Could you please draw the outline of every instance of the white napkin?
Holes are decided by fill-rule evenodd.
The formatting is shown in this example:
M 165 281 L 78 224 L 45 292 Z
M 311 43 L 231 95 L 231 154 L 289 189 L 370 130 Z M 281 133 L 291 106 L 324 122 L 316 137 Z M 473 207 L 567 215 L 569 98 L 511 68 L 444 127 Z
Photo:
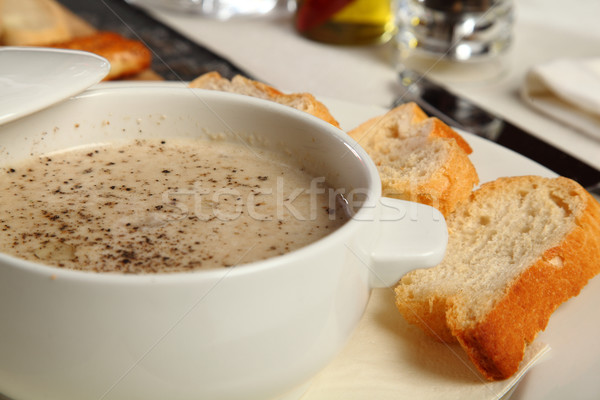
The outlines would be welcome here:
M 436 400 L 472 400 L 501 399 L 549 349 L 546 344 L 535 342 L 528 347 L 519 371 L 512 377 L 504 381 L 488 382 L 477 371 L 459 345 L 446 345 L 429 338 L 418 328 L 408 324 L 395 307 L 392 289 L 378 289 L 373 291 L 366 313 L 350 341 L 338 357 L 314 378 L 301 400 L 364 400 L 368 399 L 387 400 L 407 399 Z
M 569 59 L 560 59 L 534 66 L 527 74 L 522 89 L 522 96 L 526 102 L 536 109 L 573 128 L 590 136 L 600 140 L 600 57 L 595 58 Z

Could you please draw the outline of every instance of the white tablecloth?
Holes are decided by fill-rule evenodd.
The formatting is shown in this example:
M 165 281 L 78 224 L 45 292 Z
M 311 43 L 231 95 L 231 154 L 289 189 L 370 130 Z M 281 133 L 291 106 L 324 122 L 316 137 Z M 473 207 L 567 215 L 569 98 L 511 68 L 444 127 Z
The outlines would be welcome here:
M 306 91 L 316 95 L 370 105 L 389 106 L 399 93 L 392 44 L 376 47 L 341 47 L 317 43 L 304 39 L 295 33 L 290 17 L 237 19 L 224 22 L 188 15 L 153 10 L 155 17 L 217 53 L 229 59 L 255 77 L 287 91 Z M 526 105 L 519 96 L 519 90 L 526 72 L 532 65 L 560 57 L 600 56 L 600 2 L 596 0 L 579 0 L 567 3 L 559 0 L 515 0 L 516 17 L 514 43 L 510 55 L 510 68 L 505 76 L 489 84 L 449 84 L 454 91 L 484 106 L 566 152 L 600 169 L 600 141 L 584 135 L 551 119 Z

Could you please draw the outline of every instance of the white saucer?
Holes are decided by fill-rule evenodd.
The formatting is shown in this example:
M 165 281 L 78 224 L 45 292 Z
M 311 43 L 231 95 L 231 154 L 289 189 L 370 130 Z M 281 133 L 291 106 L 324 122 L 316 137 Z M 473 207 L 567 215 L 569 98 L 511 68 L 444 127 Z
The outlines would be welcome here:
M 106 59 L 91 53 L 73 50 L 27 47 L 0 47 L 0 125 L 40 110 L 76 94 L 101 81 L 108 73 L 110 69 L 110 64 Z
M 600 299 L 600 275 L 590 281 L 580 294 L 559 307 L 551 318 L 546 330 L 538 335 L 535 341 L 550 345 L 551 351 L 524 376 L 516 386 L 499 382 L 481 382 L 459 347 L 456 353 L 442 345 L 437 345 L 414 328 L 411 336 L 397 329 L 406 324 L 391 301 L 380 302 L 391 296 L 389 290 L 379 289 L 374 294 L 355 336 L 351 338 L 343 353 L 307 385 L 290 392 L 285 399 L 328 400 L 335 397 L 347 400 L 395 400 L 409 393 L 419 393 L 412 398 L 461 399 L 469 398 L 527 400 L 597 399 L 600 392 L 600 346 L 594 345 L 600 335 L 600 319 L 597 310 Z M 490 141 L 465 132 L 461 132 L 474 150 L 470 157 L 477 170 L 481 183 L 491 181 L 503 176 L 532 175 L 555 177 L 555 173 L 527 158 Z M 384 108 L 357 104 L 333 99 L 320 98 L 346 131 L 370 118 L 387 112 Z M 145 86 L 167 86 L 186 87 L 188 82 L 144 81 L 112 81 L 101 83 L 102 87 Z M 444 354 L 445 366 L 453 360 L 455 368 L 449 371 L 439 367 L 434 355 Z M 422 385 L 418 378 L 429 378 L 429 385 Z M 0 111 L 4 100 L 0 94 Z M 0 400 L 11 400 L 1 394 Z M 404 353 L 398 349 L 408 349 Z M 345 368 L 337 368 L 343 363 Z
M 600 317 L 597 310 L 600 299 L 600 275 L 589 282 L 579 295 L 562 304 L 553 314 L 546 329 L 538 335 L 535 342 L 548 344 L 552 350 L 523 377 L 518 385 L 501 398 L 497 386 L 505 381 L 468 385 L 460 385 L 460 379 L 470 375 L 467 371 L 463 376 L 459 371 L 467 367 L 457 357 L 455 370 L 447 375 L 436 375 L 431 367 L 424 364 L 422 370 L 432 378 L 432 385 L 416 388 L 419 394 L 411 398 L 461 399 L 465 398 L 527 400 L 600 399 L 600 347 L 596 344 L 600 335 Z M 373 360 L 393 360 L 400 364 L 395 367 L 405 370 L 426 358 L 431 345 L 421 347 L 413 342 L 417 356 L 413 359 L 403 359 L 395 346 L 383 346 L 373 336 L 367 337 L 369 346 L 367 352 L 356 352 L 357 342 L 352 339 L 346 348 L 357 357 L 352 361 L 357 374 L 344 376 L 337 380 L 327 380 L 323 386 L 327 395 L 319 396 L 315 393 L 308 393 L 302 400 L 331 399 L 334 391 L 346 400 L 359 399 L 395 400 L 408 393 L 417 380 L 396 375 L 377 364 Z M 476 167 L 481 183 L 492 181 L 502 176 L 535 175 L 555 177 L 555 173 L 525 157 L 493 142 L 465 132 L 460 132 L 473 149 L 470 159 Z M 362 105 L 331 99 L 321 99 L 340 123 L 344 130 L 349 130 L 370 118 L 389 111 L 379 107 Z M 395 339 L 403 339 L 381 323 L 372 327 L 372 333 L 381 331 Z M 364 317 L 379 321 L 379 309 L 374 309 L 370 303 Z M 387 312 L 392 315 L 397 311 L 391 301 Z M 338 365 L 332 363 L 331 370 Z

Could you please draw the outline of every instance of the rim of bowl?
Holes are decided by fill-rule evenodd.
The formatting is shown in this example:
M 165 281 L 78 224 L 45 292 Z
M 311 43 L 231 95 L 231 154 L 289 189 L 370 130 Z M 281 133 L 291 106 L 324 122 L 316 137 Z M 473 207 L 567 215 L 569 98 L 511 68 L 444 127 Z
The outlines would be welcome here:
M 349 234 L 350 230 L 358 228 L 352 226 L 358 223 L 355 218 L 362 217 L 369 212 L 365 207 L 361 207 L 354 216 L 338 229 L 320 239 L 298 249 L 273 257 L 248 263 L 238 264 L 231 267 L 215 268 L 204 270 L 200 269 L 183 272 L 171 272 L 131 274 L 74 270 L 31 261 L 0 252 L 0 262 L 25 271 L 46 276 L 52 279 L 65 279 L 100 283 L 123 284 L 172 283 L 180 280 L 188 282 L 200 280 L 210 280 L 257 272 L 266 269 L 277 268 L 291 258 L 300 257 L 309 252 L 316 251 L 343 236 Z M 77 101 L 93 96 L 113 96 L 123 92 L 142 96 L 141 92 L 178 93 L 191 90 L 199 93 L 203 96 L 228 99 L 240 103 L 253 103 L 258 107 L 285 114 L 286 118 L 306 120 L 320 131 L 324 131 L 338 139 L 352 156 L 364 165 L 368 173 L 367 179 L 369 184 L 368 198 L 372 200 L 381 198 L 381 182 L 375 164 L 359 144 L 342 130 L 319 118 L 305 112 L 271 101 L 239 94 L 171 85 L 122 85 L 98 85 L 66 101 Z

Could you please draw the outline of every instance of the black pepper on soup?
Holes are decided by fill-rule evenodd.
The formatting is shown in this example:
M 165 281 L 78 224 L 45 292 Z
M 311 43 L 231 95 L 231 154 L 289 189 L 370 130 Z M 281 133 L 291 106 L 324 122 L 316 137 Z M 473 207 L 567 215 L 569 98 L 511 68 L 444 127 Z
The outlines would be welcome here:
M 278 153 L 231 142 L 190 139 L 148 139 L 75 149 L 32 158 L 4 166 L 0 172 L 0 251 L 28 260 L 59 267 L 100 272 L 145 273 L 177 272 L 233 266 L 287 253 L 319 239 L 341 226 L 349 216 L 336 206 L 335 194 L 322 177 L 314 177 Z

